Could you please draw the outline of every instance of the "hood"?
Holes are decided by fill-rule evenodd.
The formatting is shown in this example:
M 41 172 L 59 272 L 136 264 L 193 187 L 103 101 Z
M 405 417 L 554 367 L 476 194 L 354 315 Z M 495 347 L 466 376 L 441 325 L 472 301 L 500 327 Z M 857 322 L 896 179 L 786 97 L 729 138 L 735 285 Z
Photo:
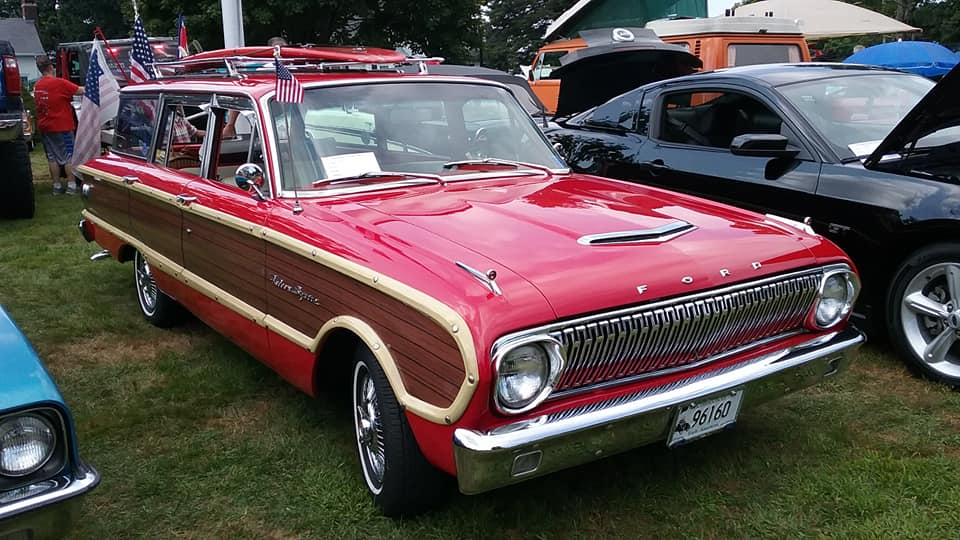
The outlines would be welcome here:
M 716 203 L 663 191 L 589 176 L 566 175 L 548 181 L 528 179 L 453 183 L 357 201 L 372 214 L 366 219 L 382 236 L 402 234 L 415 247 L 446 245 L 429 239 L 432 235 L 459 247 L 446 253 L 429 253 L 452 262 L 465 249 L 492 263 L 498 274 L 515 274 L 539 290 L 558 318 L 567 317 L 726 285 L 819 263 L 809 249 L 823 240 L 755 214 Z M 507 300 L 523 291 L 502 282 L 503 294 Z M 464 282 L 474 279 L 463 271 Z M 411 250 L 407 257 L 423 256 Z
M 0 379 L 0 412 L 32 403 L 47 402 L 63 403 L 59 390 L 25 337 L 4 309 L 0 306 L 0 371 L 3 375 Z
M 906 147 L 920 139 L 937 131 L 958 125 L 960 121 L 960 103 L 955 97 L 960 90 L 960 64 L 943 77 L 901 120 L 880 143 L 863 163 L 866 168 L 873 169 L 877 168 L 884 156 L 898 154 Z
M 702 61 L 682 46 L 662 42 L 651 30 L 638 28 L 584 30 L 580 34 L 589 46 L 571 52 L 560 59 L 562 65 L 554 72 L 561 80 L 556 116 L 564 116 L 577 113 L 601 104 L 618 95 L 648 83 L 692 73 L 702 65 Z

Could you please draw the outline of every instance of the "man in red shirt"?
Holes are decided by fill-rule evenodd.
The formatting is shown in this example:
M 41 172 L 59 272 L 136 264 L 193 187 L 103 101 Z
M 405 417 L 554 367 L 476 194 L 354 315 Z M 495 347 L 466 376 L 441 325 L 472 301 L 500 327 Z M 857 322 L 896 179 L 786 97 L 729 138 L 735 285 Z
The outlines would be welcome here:
M 73 172 L 70 164 L 74 146 L 73 133 L 76 129 L 75 115 L 71 104 L 73 96 L 83 94 L 83 88 L 67 80 L 56 77 L 54 67 L 48 58 L 42 56 L 37 59 L 37 68 L 43 75 L 33 87 L 38 119 L 38 125 L 48 161 L 54 194 L 65 193 L 76 193 L 73 182 Z M 61 168 L 67 177 L 61 185 Z

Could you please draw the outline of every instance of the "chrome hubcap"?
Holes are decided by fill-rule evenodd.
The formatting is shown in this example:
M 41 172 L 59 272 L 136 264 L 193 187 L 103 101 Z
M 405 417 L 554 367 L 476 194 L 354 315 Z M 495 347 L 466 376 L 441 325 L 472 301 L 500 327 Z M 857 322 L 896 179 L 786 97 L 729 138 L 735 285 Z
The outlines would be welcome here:
M 384 436 L 375 386 L 366 365 L 362 362 L 358 362 L 354 375 L 354 391 L 353 402 L 355 414 L 355 430 L 364 476 L 369 488 L 373 493 L 378 494 L 382 488 L 385 465 Z
M 142 309 L 149 315 L 153 314 L 157 304 L 158 290 L 155 279 L 152 275 L 149 263 L 140 253 L 136 253 L 135 270 L 136 284 L 138 291 L 138 296 Z
M 901 321 L 906 338 L 913 353 L 937 373 L 951 377 L 960 377 L 960 351 L 954 346 L 960 338 L 960 263 L 940 263 L 928 267 L 919 273 L 908 283 L 902 300 Z

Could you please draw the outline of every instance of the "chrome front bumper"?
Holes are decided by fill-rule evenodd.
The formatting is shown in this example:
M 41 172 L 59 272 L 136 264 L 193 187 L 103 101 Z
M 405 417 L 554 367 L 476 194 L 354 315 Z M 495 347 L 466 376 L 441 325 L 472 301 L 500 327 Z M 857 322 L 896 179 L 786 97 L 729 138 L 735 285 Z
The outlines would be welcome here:
M 19 489 L 25 491 L 23 497 L 9 502 L 0 502 L 0 540 L 10 537 L 35 539 L 62 538 L 69 531 L 76 514 L 80 496 L 96 487 L 100 481 L 100 474 L 92 467 L 82 462 L 75 469 L 72 476 L 60 476 Z M 0 492 L 0 497 L 10 497 L 9 492 Z M 35 495 L 26 490 L 36 490 Z
M 14 114 L 0 114 L 0 142 L 7 142 L 15 140 L 22 135 L 22 129 L 23 125 L 20 113 Z
M 763 356 L 719 370 L 579 408 L 506 425 L 489 432 L 457 429 L 454 435 L 454 451 L 460 492 L 475 494 L 522 481 L 665 439 L 678 409 L 693 402 L 739 389 L 743 392 L 741 413 L 745 408 L 815 384 L 844 370 L 850 364 L 846 353 L 864 343 L 864 335 L 851 325 L 844 330 L 816 338 L 800 345 Z

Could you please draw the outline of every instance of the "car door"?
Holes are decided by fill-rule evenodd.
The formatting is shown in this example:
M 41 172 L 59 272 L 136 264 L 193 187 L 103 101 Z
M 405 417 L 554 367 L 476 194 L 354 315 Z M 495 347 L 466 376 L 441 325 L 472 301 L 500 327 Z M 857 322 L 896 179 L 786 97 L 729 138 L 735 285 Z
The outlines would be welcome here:
M 188 97 L 197 101 L 202 114 L 195 114 L 184 100 L 182 108 L 168 108 L 167 115 L 184 115 L 198 131 L 193 140 L 177 142 L 172 133 L 166 164 L 171 173 L 189 176 L 192 180 L 184 186 L 177 199 L 183 211 L 181 238 L 185 279 L 194 281 L 192 288 L 202 293 L 192 308 L 203 320 L 253 354 L 262 358 L 268 354 L 266 331 L 262 324 L 266 311 L 264 274 L 265 252 L 262 228 L 273 203 L 268 193 L 253 194 L 237 186 L 234 176 L 238 167 L 260 156 L 250 148 L 259 140 L 256 133 L 246 133 L 228 139 L 221 135 L 226 118 L 232 114 L 247 117 L 254 113 L 251 101 L 246 98 L 204 95 Z
M 821 161 L 783 113 L 765 97 L 746 88 L 727 85 L 706 87 L 688 86 L 672 87 L 648 99 L 652 102 L 648 144 L 639 152 L 633 154 L 627 168 L 637 181 L 700 196 L 761 212 L 774 212 L 800 221 L 807 216 L 814 201 L 821 165 Z M 785 137 L 789 148 L 796 151 L 793 156 L 739 155 L 730 147 L 736 138 L 746 135 L 764 137 Z

